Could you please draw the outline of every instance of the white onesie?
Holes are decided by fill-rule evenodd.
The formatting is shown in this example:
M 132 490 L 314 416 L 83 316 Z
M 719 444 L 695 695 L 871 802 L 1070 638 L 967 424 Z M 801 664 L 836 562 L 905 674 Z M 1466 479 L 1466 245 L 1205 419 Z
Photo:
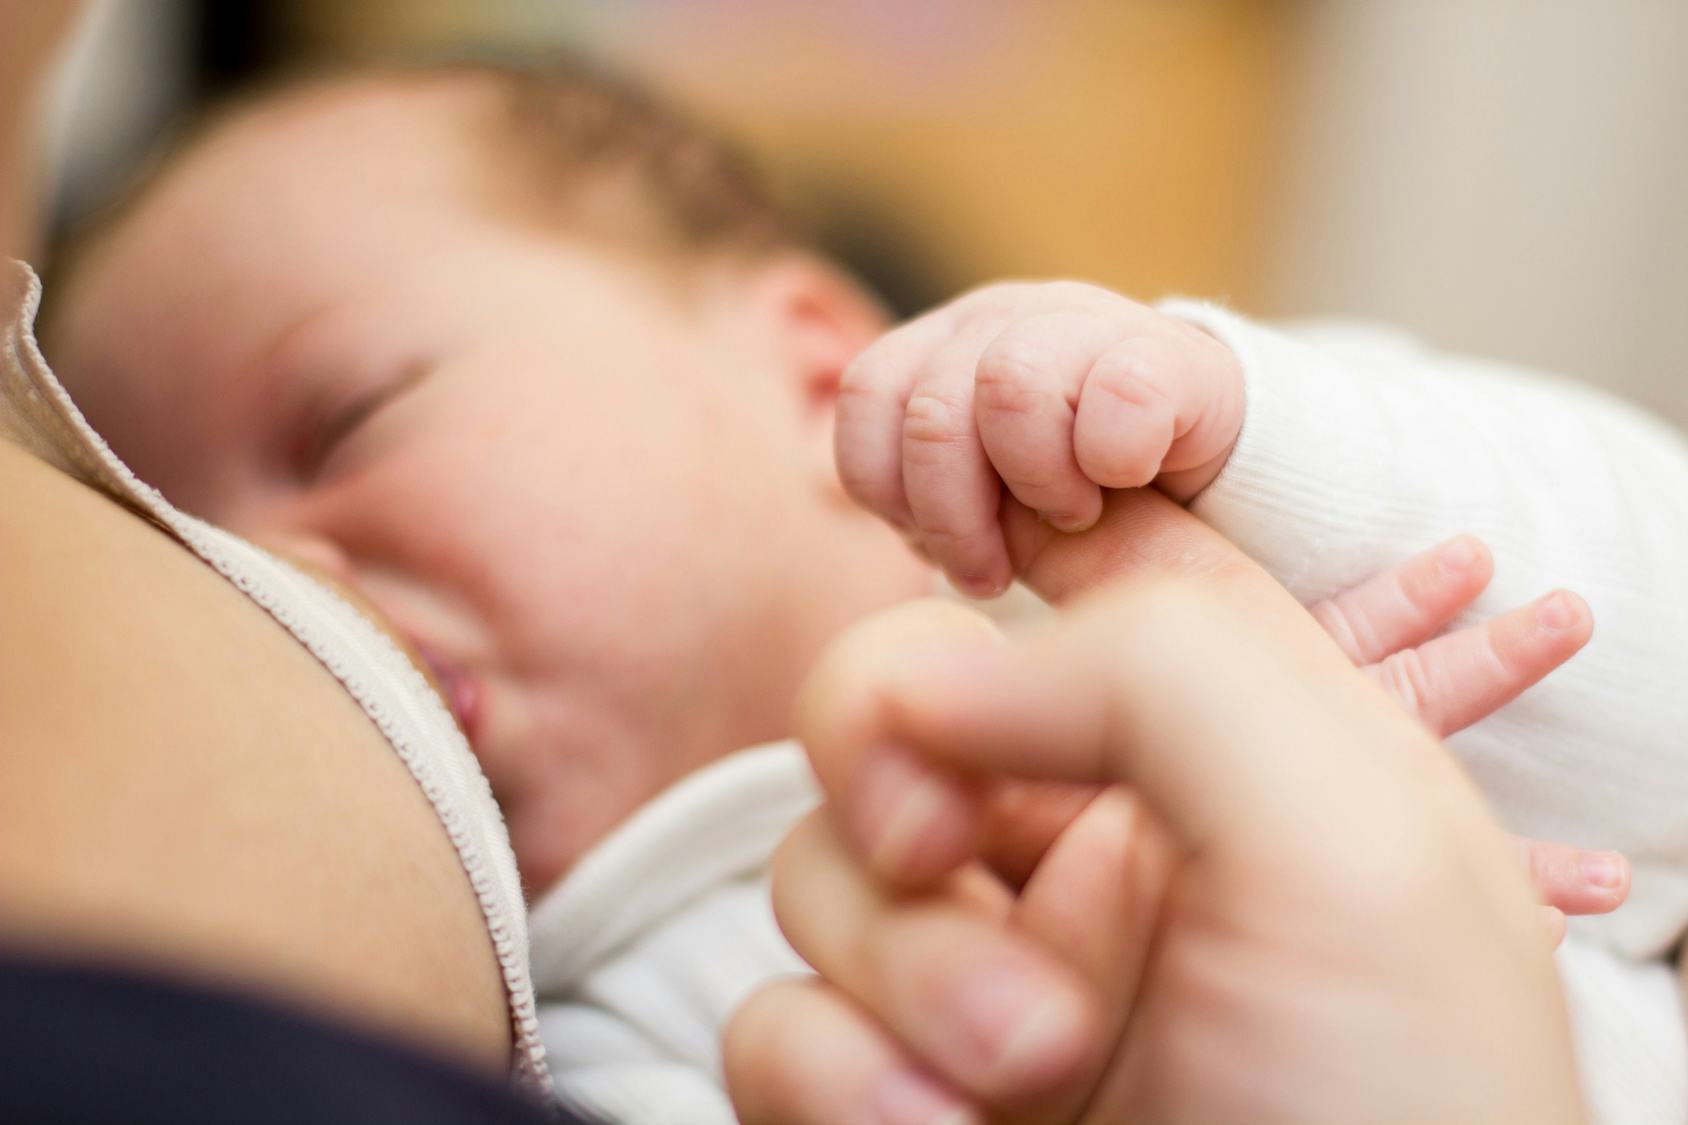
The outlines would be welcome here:
M 1273 331 L 1208 305 L 1173 301 L 1165 310 L 1204 326 L 1235 349 L 1247 374 L 1248 418 L 1227 468 L 1191 509 L 1243 548 L 1306 603 L 1328 596 L 1460 531 L 1481 535 L 1496 555 L 1496 579 L 1465 621 L 1512 608 L 1557 585 L 1585 596 L 1598 623 L 1592 645 L 1516 703 L 1450 741 L 1509 829 L 1525 835 L 1626 852 L 1636 867 L 1630 902 L 1612 916 L 1574 920 L 1559 957 L 1589 1109 L 1603 1125 L 1688 1121 L 1688 1036 L 1671 957 L 1688 921 L 1688 725 L 1688 695 L 1677 688 L 1688 630 L 1688 598 L 1680 592 L 1688 548 L 1688 448 L 1675 433 L 1630 408 L 1575 385 L 1496 365 L 1437 356 L 1392 333 L 1349 326 Z M 614 1121 L 726 1125 L 734 1120 L 720 1084 L 718 1032 L 734 1007 L 758 982 L 802 969 L 774 926 L 766 888 L 766 859 L 784 830 L 815 798 L 797 749 L 789 744 L 737 754 L 684 780 L 598 846 L 530 915 L 543 1035 L 564 1099 Z

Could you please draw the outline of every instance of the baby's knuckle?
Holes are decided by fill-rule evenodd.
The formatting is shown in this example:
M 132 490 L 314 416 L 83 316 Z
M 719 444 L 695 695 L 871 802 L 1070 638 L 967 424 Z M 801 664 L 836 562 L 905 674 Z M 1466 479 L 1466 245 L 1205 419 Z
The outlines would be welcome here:
M 1384 686 L 1397 701 L 1411 712 L 1419 713 L 1427 706 L 1432 697 L 1432 685 L 1428 667 L 1417 650 L 1409 649 L 1391 654 L 1381 662 L 1379 670 Z
M 1025 339 L 1007 339 L 995 344 L 982 355 L 976 370 L 975 385 L 981 404 L 991 409 L 1019 413 L 1030 412 L 1046 398 L 1046 383 L 1049 377 L 1050 359 L 1041 342 Z
M 972 431 L 972 417 L 970 403 L 964 403 L 956 395 L 933 391 L 922 391 L 911 396 L 904 414 L 903 435 L 908 442 L 918 445 L 951 446 L 968 438 Z
M 1133 341 L 1115 346 L 1098 359 L 1091 369 L 1088 382 L 1098 390 L 1127 404 L 1141 408 L 1165 405 L 1166 395 L 1160 384 L 1164 369 L 1163 361 L 1154 348 L 1146 347 L 1144 341 Z
M 841 398 L 861 399 L 878 397 L 889 383 L 888 366 L 869 350 L 846 364 L 840 375 L 839 392 Z

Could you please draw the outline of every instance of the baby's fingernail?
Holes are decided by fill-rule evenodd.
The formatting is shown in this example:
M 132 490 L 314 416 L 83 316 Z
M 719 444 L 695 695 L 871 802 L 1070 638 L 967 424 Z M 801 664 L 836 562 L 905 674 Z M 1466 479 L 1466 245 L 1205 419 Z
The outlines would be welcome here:
M 1068 1069 L 1082 1052 L 1085 1014 L 1077 1000 L 1066 990 L 1044 976 L 1013 965 L 1002 965 L 982 974 L 969 975 L 959 999 L 959 1014 L 968 1033 L 980 1047 L 992 1088 L 1022 1091 L 1042 1087 Z
M 879 1125 L 977 1125 L 980 1119 L 965 1105 L 940 1088 L 934 1081 L 918 1072 L 904 1068 L 892 1072 L 873 1086 L 868 1100 L 869 1119 Z
M 938 835 L 942 816 L 959 800 L 952 787 L 934 773 L 914 763 L 906 752 L 887 748 L 861 764 L 856 785 L 860 841 L 872 866 L 885 875 L 907 876 L 927 843 Z
M 1042 513 L 1041 518 L 1057 530 L 1068 534 L 1081 532 L 1089 529 L 1094 524 L 1094 520 L 1072 515 L 1056 513 Z
M 1538 623 L 1544 628 L 1551 631 L 1564 630 L 1574 624 L 1578 615 L 1570 595 L 1561 591 L 1549 595 L 1539 603 L 1536 614 Z
M 1586 881 L 1594 886 L 1608 890 L 1620 887 L 1626 878 L 1628 865 L 1623 856 L 1614 852 L 1598 852 L 1584 855 L 1580 861 L 1580 869 Z
M 1475 566 L 1482 554 L 1480 543 L 1475 537 L 1468 535 L 1461 535 L 1446 545 L 1441 554 L 1440 562 L 1444 571 L 1451 574 L 1463 574 Z
M 996 577 L 985 575 L 961 576 L 957 581 L 959 588 L 968 596 L 977 599 L 987 599 L 995 597 L 1005 589 L 1005 583 Z

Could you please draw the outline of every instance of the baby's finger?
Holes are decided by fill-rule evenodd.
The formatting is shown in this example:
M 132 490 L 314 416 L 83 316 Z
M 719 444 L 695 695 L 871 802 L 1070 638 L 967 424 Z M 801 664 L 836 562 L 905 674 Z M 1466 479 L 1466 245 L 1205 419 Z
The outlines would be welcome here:
M 832 987 L 816 981 L 787 980 L 762 988 L 739 1009 L 724 1032 L 723 1061 L 728 1090 L 742 1125 L 832 1125 L 844 1121 L 875 1125 L 982 1125 L 983 1119 L 957 1092 L 924 1071 L 869 1018 Z
M 1161 485 L 1180 502 L 1189 499 L 1188 490 L 1177 487 L 1180 473 L 1205 481 L 1212 478 L 1209 465 L 1226 457 L 1239 429 L 1243 408 L 1242 376 L 1235 356 L 1217 341 L 1192 329 L 1178 336 L 1140 336 L 1117 342 L 1099 357 L 1086 376 L 1076 412 L 1074 442 L 1077 460 L 1087 477 L 1106 488 L 1130 488 L 1148 484 L 1168 473 Z
M 909 397 L 902 425 L 902 479 L 908 506 L 926 552 L 964 592 L 975 597 L 991 597 L 1005 589 L 1014 576 L 997 517 L 1002 499 L 1001 484 L 980 440 L 974 411 L 974 380 L 983 340 L 965 334 L 945 341 L 930 357 Z
M 1096 359 L 1118 336 L 1118 329 L 1093 312 L 1066 310 L 1019 319 L 991 341 L 979 358 L 976 374 L 975 414 L 982 443 L 1002 481 L 1017 499 L 1061 531 L 1080 531 L 1094 524 L 1102 509 L 1101 489 L 1082 472 L 1073 452 L 1074 405 L 1084 376 Z
M 1364 669 L 1438 737 L 1454 733 L 1495 712 L 1570 658 L 1588 642 L 1592 632 L 1592 616 L 1585 601 L 1569 591 L 1556 591 L 1534 602 L 1464 630 L 1435 639 L 1414 649 L 1400 651 Z
M 1628 861 L 1621 853 L 1609 851 L 1590 851 L 1564 844 L 1514 837 L 1521 859 L 1542 902 L 1569 915 L 1603 914 L 1614 910 L 1628 897 L 1632 871 Z
M 901 529 L 911 528 L 914 521 L 906 502 L 902 476 L 902 428 L 909 396 L 929 354 L 952 332 L 952 318 L 948 310 L 939 310 L 899 327 L 872 344 L 845 368 L 840 383 L 834 434 L 835 458 L 842 486 L 853 499 Z
M 895 895 L 870 878 L 850 855 L 830 818 L 821 812 L 803 821 L 787 838 L 775 856 L 774 905 L 780 925 L 794 949 L 822 975 L 857 1002 L 937 1075 L 972 1095 L 994 1102 L 1007 1099 L 1021 1104 L 1061 1089 L 1095 1065 L 1097 1014 L 1077 975 L 1029 938 L 1003 925 L 1001 909 L 973 908 L 959 894 L 918 898 Z
M 1461 535 L 1413 557 L 1402 564 L 1310 607 L 1310 613 L 1354 662 L 1363 665 L 1378 661 L 1399 650 L 1423 643 L 1440 630 L 1479 595 L 1493 575 L 1493 561 L 1486 547 L 1472 535 Z

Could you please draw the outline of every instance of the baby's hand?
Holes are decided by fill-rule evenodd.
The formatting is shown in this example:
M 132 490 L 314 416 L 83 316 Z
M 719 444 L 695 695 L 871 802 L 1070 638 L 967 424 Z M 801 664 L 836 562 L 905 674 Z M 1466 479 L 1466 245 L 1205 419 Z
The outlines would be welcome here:
M 968 294 L 885 335 L 856 359 L 844 373 L 836 434 L 837 463 L 845 486 L 853 497 L 901 529 L 967 593 L 985 597 L 1002 591 L 1014 575 L 1002 525 L 1009 505 L 1022 504 L 1062 531 L 1082 531 L 1102 514 L 1102 490 L 1155 484 L 1180 502 L 1191 498 L 1217 476 L 1238 436 L 1244 412 L 1243 378 L 1237 358 L 1224 344 L 1199 329 L 1099 287 L 1073 282 L 998 284 Z

